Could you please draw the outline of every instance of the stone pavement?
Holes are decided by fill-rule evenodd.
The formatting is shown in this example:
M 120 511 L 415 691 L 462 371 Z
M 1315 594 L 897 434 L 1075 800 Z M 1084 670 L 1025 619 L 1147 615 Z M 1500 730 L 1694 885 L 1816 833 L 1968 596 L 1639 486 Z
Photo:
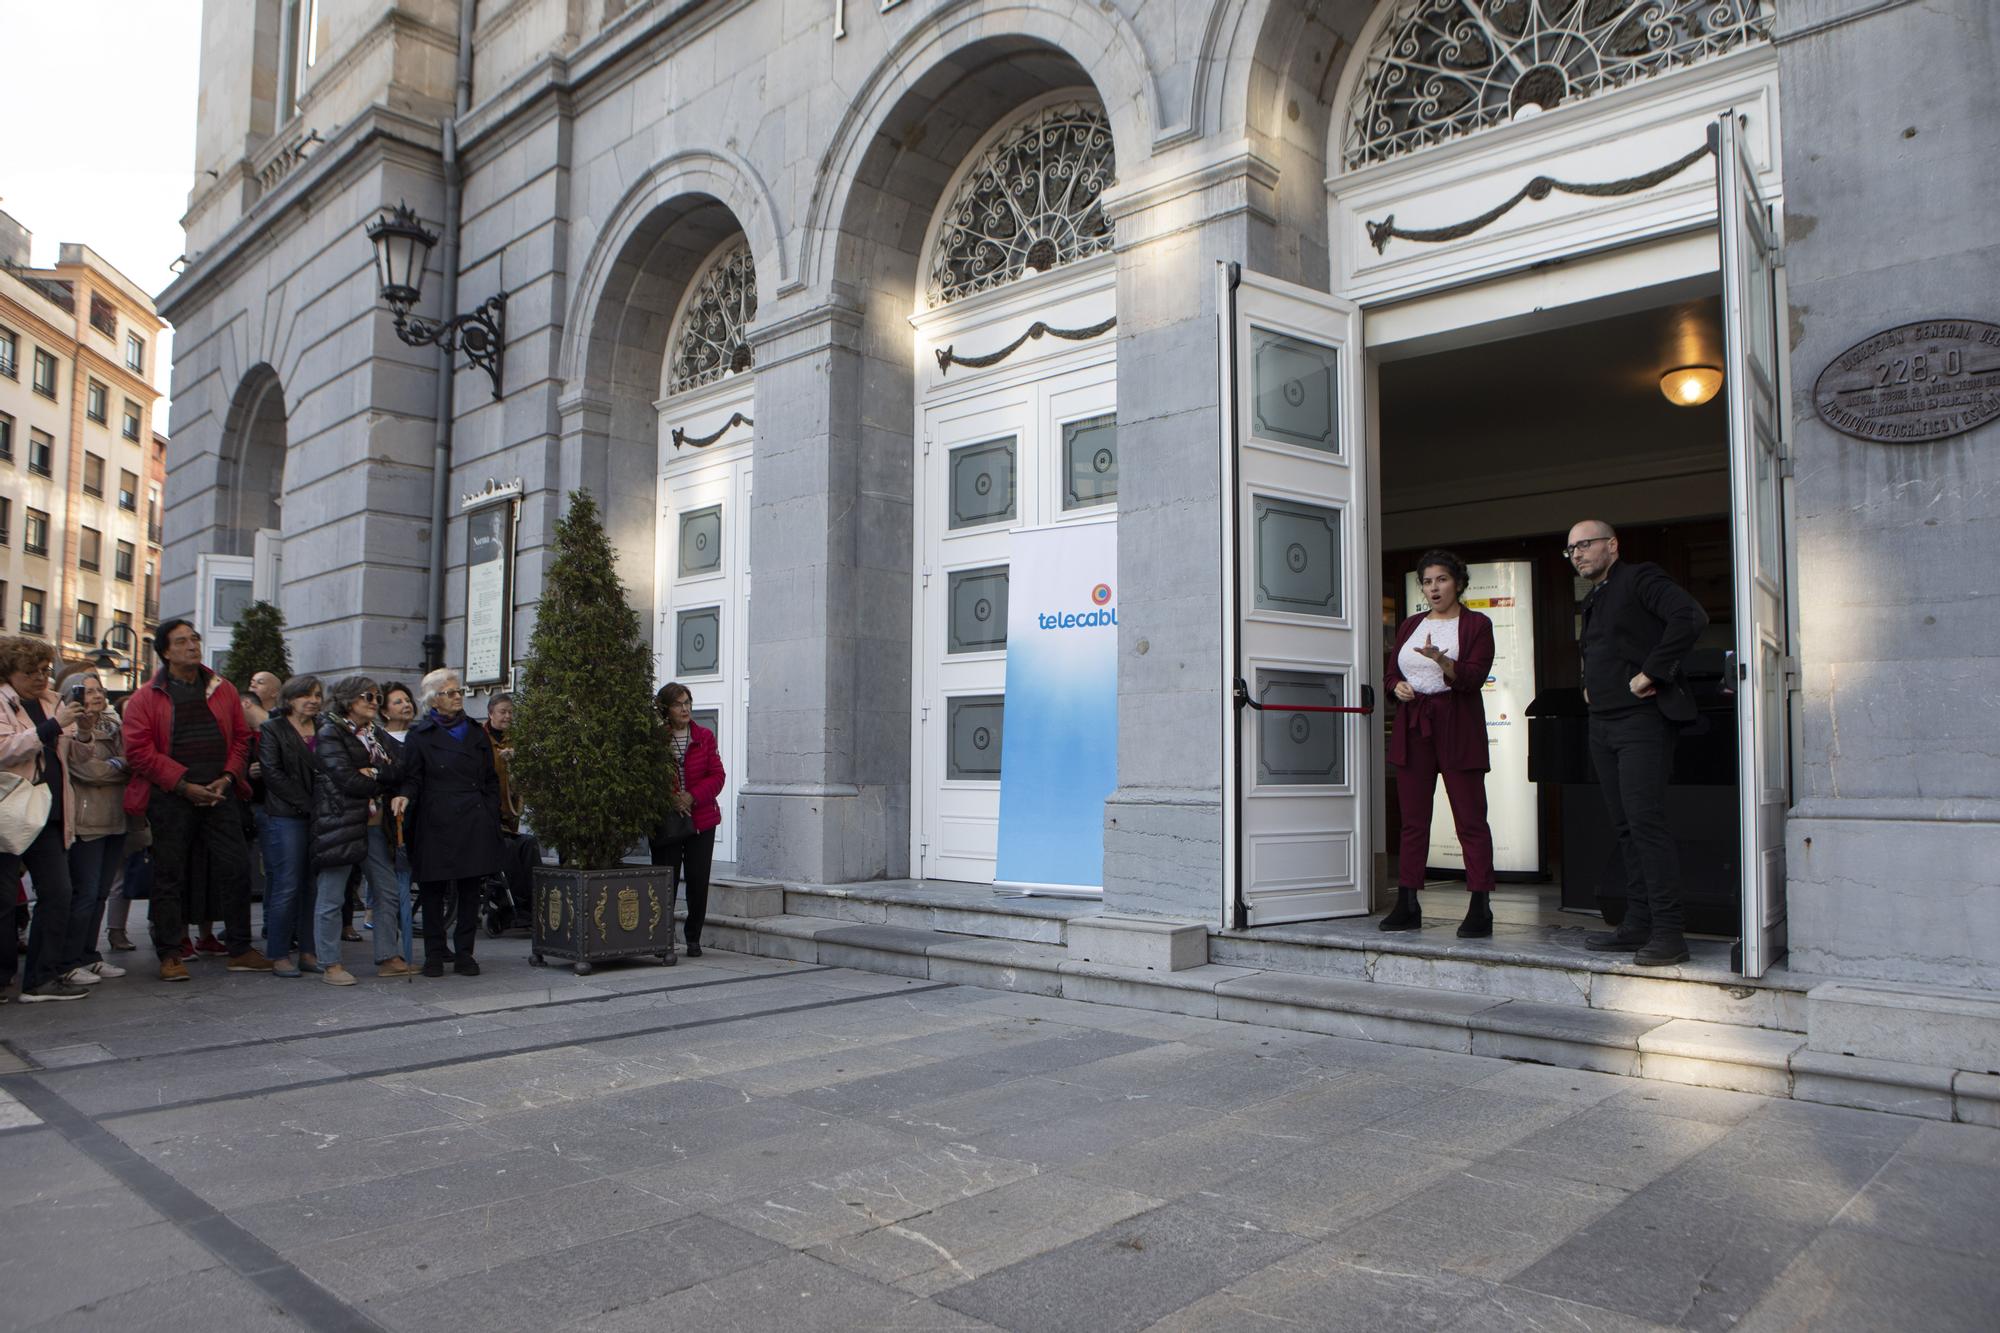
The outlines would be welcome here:
M 1467 1056 L 719 953 L 675 967 L 611 966 L 586 979 L 526 967 L 524 942 L 481 940 L 482 978 L 364 982 L 348 990 L 194 966 L 194 983 L 168 988 L 134 974 L 77 1003 L 0 1009 L 0 1329 L 627 1330 L 680 1329 L 1345 1330 L 1991 1330 L 2000 1307 L 2000 1131 Z

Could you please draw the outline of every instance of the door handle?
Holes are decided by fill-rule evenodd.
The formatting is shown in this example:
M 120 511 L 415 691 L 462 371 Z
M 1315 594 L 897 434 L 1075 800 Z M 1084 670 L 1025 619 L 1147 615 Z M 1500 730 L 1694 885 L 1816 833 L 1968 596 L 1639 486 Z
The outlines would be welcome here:
M 1267 705 L 1251 697 L 1245 680 L 1239 676 L 1234 682 L 1233 699 L 1237 707 L 1248 707 L 1259 712 L 1268 710 L 1292 713 L 1351 714 L 1368 715 L 1374 712 L 1375 698 L 1373 687 L 1364 683 L 1361 687 L 1362 702 L 1360 706 L 1303 705 Z

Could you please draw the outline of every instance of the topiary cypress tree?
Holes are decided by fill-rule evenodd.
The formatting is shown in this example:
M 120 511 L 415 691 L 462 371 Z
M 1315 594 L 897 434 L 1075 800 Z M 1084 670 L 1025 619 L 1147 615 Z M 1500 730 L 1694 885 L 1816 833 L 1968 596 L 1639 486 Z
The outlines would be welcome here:
M 251 602 L 241 613 L 234 628 L 230 647 L 220 673 L 247 696 L 250 678 L 259 671 L 271 671 L 282 682 L 292 675 L 292 667 L 287 645 L 283 636 L 284 623 L 280 609 L 269 601 Z
M 592 495 L 580 490 L 570 494 L 568 513 L 556 524 L 554 546 L 516 702 L 512 782 L 523 798 L 534 833 L 572 868 L 607 869 L 619 866 L 626 851 L 656 826 L 664 810 L 668 783 L 667 752 L 656 730 L 652 698 L 653 652 L 614 568 L 613 554 Z

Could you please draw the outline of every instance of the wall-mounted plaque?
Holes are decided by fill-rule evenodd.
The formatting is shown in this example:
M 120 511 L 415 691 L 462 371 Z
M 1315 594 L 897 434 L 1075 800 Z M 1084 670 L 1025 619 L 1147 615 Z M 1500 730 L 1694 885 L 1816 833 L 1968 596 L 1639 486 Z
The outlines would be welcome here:
M 515 524 L 518 492 L 502 492 L 493 495 L 466 498 L 467 522 L 464 686 L 501 685 L 510 679 L 511 582 L 515 551 Z
M 1813 392 L 1817 414 L 1828 426 L 1857 438 L 1884 443 L 1922 443 L 1961 434 L 2000 417 L 2000 325 L 1970 320 L 1933 320 L 1903 325 L 1874 334 L 1835 358 L 1820 374 Z

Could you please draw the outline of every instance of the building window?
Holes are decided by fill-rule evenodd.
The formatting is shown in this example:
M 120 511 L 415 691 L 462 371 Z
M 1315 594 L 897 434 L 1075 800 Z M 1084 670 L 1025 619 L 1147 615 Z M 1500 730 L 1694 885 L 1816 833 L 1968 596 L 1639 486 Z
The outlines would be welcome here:
M 101 295 L 93 292 L 91 297 L 89 318 L 92 326 L 108 337 L 115 337 L 116 329 L 116 321 L 115 308 L 111 302 Z
M 157 621 L 159 612 L 157 589 L 157 567 L 155 561 L 148 560 L 145 567 L 143 590 L 144 614 L 149 623 Z
M 97 638 L 97 604 L 80 600 L 77 604 L 77 610 L 74 637 L 76 641 L 84 643 L 95 643 Z
M 18 379 L 18 342 L 16 334 L 11 330 L 0 327 L 0 374 L 11 379 Z
M 136 474 L 128 470 L 121 470 L 118 497 L 118 507 L 124 511 L 136 513 L 137 507 L 136 491 L 138 480 Z
M 80 538 L 78 562 L 81 569 L 95 572 L 101 568 L 101 553 L 102 535 L 99 530 L 85 526 L 80 529 Z
M 127 583 L 134 582 L 135 547 L 131 542 L 120 540 L 116 546 L 114 561 L 114 575 L 117 580 Z
M 1438 142 L 1576 102 L 1770 37 L 1774 5 L 1758 0 L 1716 5 L 1709 0 L 1654 0 L 1647 4 L 1499 4 L 1484 0 L 1398 0 L 1368 56 L 1350 106 L 1342 154 L 1348 168 L 1386 159 Z
M 670 338 L 670 367 L 667 390 L 672 395 L 751 368 L 752 354 L 746 330 L 756 313 L 757 299 L 754 267 L 747 243 L 739 243 L 718 255 L 694 280 L 677 329 Z
M 86 451 L 82 487 L 84 493 L 91 496 L 101 498 L 104 492 L 105 461 L 102 456 Z
M 32 386 L 35 391 L 52 399 L 56 396 L 57 361 L 55 356 L 37 347 L 34 353 L 34 364 Z
M 124 405 L 122 431 L 123 436 L 126 440 L 137 442 L 141 440 L 142 426 L 142 412 L 139 405 L 128 399 Z
M 1112 227 L 1099 198 L 1116 175 L 1111 129 L 1104 109 L 1091 103 L 1069 102 L 1046 107 L 1011 127 L 983 153 L 958 187 L 943 219 L 930 261 L 929 304 L 933 307 L 1110 250 L 1114 241 Z
M 24 538 L 24 549 L 28 555 L 46 556 L 48 537 L 48 514 L 30 507 L 26 512 L 26 524 Z
M 138 334 L 128 334 L 125 347 L 125 361 L 127 368 L 138 374 L 144 374 L 146 346 L 145 341 Z
M 28 464 L 31 473 L 45 477 L 52 477 L 53 442 L 52 437 L 40 430 L 31 428 Z
M 108 416 L 108 391 L 104 385 L 93 379 L 87 383 L 87 414 L 92 421 L 101 424 L 106 423 Z
M 280 106 L 280 116 L 287 120 L 298 111 L 306 72 L 316 65 L 318 34 L 317 0 L 283 0 Z
M 147 511 L 147 541 L 157 546 L 162 540 L 160 513 L 160 496 L 156 487 L 149 492 Z
M 11 463 L 14 458 L 14 447 L 13 443 L 15 419 L 11 415 L 0 413 L 0 460 Z
M 4 580 L 0 580 L 0 630 L 5 628 L 5 608 L 7 604 L 8 583 Z
M 42 589 L 23 588 L 20 617 L 20 629 L 25 633 L 38 634 L 43 633 L 44 621 L 44 606 Z
M 10 498 L 0 497 L 0 547 L 8 546 L 11 539 L 11 514 L 12 502 Z

